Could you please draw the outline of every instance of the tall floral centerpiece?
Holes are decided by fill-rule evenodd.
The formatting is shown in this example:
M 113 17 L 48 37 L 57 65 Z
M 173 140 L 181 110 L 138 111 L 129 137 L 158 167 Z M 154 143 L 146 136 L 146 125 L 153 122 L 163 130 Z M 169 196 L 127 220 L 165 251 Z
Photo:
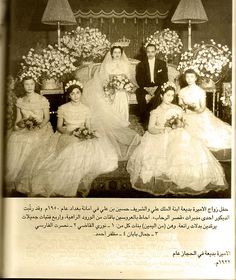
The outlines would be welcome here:
M 36 51 L 31 48 L 27 55 L 22 57 L 23 61 L 21 64 L 22 68 L 19 77 L 21 81 L 25 76 L 32 76 L 37 82 L 42 83 L 45 88 L 45 85 L 48 89 L 52 89 L 60 87 L 57 81 L 61 81 L 64 76 L 76 70 L 74 63 L 76 61 L 74 57 L 70 55 L 69 50 L 65 49 L 60 49 L 56 46 L 47 45 L 48 47 L 40 51 Z M 45 84 L 48 83 L 48 85 Z
M 195 44 L 193 48 L 187 51 L 182 54 L 180 62 L 177 69 L 183 72 L 189 67 L 192 67 L 198 69 L 198 73 L 201 79 L 202 83 L 209 83 L 212 81 L 216 83 L 217 82 L 224 77 L 229 68 L 231 68 L 231 52 L 228 47 L 229 46 L 218 44 L 212 39 L 207 44 L 203 41 L 199 44 Z
M 90 62 L 92 61 L 97 62 L 101 61 L 104 56 L 109 49 L 111 45 L 107 38 L 105 34 L 104 34 L 96 28 L 92 28 L 86 27 L 87 28 L 77 27 L 77 29 L 70 32 L 66 32 L 66 34 L 61 38 L 61 42 L 62 48 L 69 50 L 71 56 L 77 60 L 77 64 L 80 64 L 84 62 Z
M 176 57 L 181 53 L 183 46 L 183 44 L 176 31 L 171 30 L 167 28 L 162 31 L 157 31 L 152 35 L 147 38 L 145 43 L 145 47 L 149 44 L 154 44 L 156 47 L 158 55 L 160 56 L 168 62 L 173 62 Z

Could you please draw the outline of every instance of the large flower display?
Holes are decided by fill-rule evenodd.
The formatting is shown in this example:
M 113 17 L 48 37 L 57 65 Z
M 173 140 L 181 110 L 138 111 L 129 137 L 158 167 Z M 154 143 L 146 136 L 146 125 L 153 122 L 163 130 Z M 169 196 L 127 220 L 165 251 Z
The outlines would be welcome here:
M 76 70 L 74 63 L 76 61 L 74 57 L 70 55 L 68 50 L 64 49 L 64 50 L 60 49 L 56 46 L 47 45 L 48 47 L 38 52 L 31 48 L 27 55 L 22 57 L 23 61 L 21 64 L 22 68 L 19 77 L 21 81 L 25 76 L 32 76 L 35 80 L 39 82 L 43 79 L 56 79 L 60 78 L 64 75 L 72 72 Z
M 217 44 L 212 38 L 208 44 L 203 41 L 199 44 L 195 44 L 192 49 L 185 52 L 181 55 L 181 59 L 177 69 L 183 72 L 190 67 L 198 69 L 199 76 L 207 80 L 217 81 L 221 79 L 229 68 L 231 68 L 231 52 L 226 45 Z
M 111 45 L 107 38 L 105 34 L 102 34 L 97 28 L 93 28 L 85 27 L 87 28 L 77 27 L 77 29 L 66 33 L 61 39 L 62 48 L 64 47 L 70 51 L 70 55 L 74 57 L 79 60 L 100 61 L 104 56 L 109 49 Z
M 176 31 L 171 30 L 167 28 L 162 31 L 157 31 L 146 39 L 145 46 L 149 44 L 153 44 L 156 46 L 157 52 L 160 55 L 168 62 L 173 60 L 179 53 L 180 55 L 183 45 L 183 44 Z
M 67 33 L 61 38 L 61 47 L 49 45 L 44 49 L 36 51 L 35 49 L 31 48 L 27 54 L 22 57 L 23 61 L 21 64 L 21 70 L 19 74 L 19 79 L 21 80 L 27 76 L 32 76 L 36 81 L 40 82 L 44 79 L 59 79 L 68 74 L 70 74 L 77 69 L 78 65 L 87 60 L 94 61 L 100 61 L 109 49 L 111 44 L 107 39 L 105 35 L 101 33 L 98 29 L 88 27 L 84 28 L 79 27 L 75 30 Z

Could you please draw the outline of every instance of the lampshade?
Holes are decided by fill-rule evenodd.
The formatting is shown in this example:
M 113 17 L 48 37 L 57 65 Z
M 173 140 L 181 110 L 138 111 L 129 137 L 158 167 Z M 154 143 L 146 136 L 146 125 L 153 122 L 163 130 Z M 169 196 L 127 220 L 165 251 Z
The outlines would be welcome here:
M 76 20 L 69 4 L 67 0 L 48 0 L 48 2 L 43 15 L 42 19 L 42 23 L 52 25 L 56 25 L 59 23 L 62 25 L 72 25 L 76 24 Z
M 201 0 L 180 0 L 179 4 L 171 20 L 174 23 L 188 23 L 189 20 L 191 20 L 191 23 L 203 23 L 207 21 L 208 19 L 203 6 Z

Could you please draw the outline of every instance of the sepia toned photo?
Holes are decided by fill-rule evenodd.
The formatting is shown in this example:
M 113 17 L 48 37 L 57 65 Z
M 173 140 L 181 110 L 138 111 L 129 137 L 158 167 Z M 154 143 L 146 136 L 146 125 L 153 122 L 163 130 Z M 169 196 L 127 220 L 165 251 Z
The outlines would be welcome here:
M 235 20 L 234 2 L 230 0 L 112 0 L 0 0 L 0 34 L 1 74 L 0 78 L 2 110 L 2 192 L 0 254 L 0 275 L 7 278 L 112 279 L 215 279 L 220 280 L 235 279 L 235 96 L 235 39 L 233 35 Z
M 232 98 L 232 1 L 201 1 L 116 1 L 53 1 L 26 0 L 22 2 L 11 0 L 8 7 L 7 79 L 5 121 L 5 157 L 6 161 L 4 190 L 7 197 L 118 197 L 135 198 L 176 197 L 231 198 Z

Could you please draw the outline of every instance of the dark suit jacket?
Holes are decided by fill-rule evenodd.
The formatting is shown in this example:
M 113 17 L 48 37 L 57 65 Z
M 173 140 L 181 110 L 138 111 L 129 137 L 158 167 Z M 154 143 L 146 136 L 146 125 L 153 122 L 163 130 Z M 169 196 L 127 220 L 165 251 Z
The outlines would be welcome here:
M 149 65 L 147 57 L 144 61 L 142 61 L 137 65 L 136 70 L 136 79 L 138 84 L 140 88 L 154 86 L 151 82 L 150 72 Z M 168 81 L 168 72 L 166 62 L 157 58 L 155 58 L 154 74 L 154 78 L 155 86 L 159 87 L 164 83 Z

